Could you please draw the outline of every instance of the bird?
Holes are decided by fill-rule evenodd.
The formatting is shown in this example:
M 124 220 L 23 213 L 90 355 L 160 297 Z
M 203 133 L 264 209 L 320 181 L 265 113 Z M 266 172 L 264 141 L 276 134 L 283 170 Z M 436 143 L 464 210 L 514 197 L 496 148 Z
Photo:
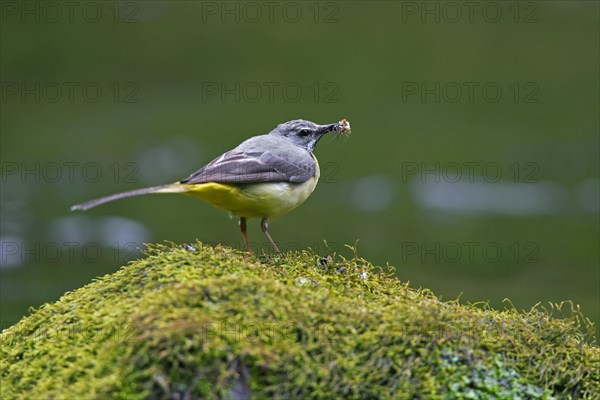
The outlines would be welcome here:
M 282 254 L 269 232 L 269 221 L 287 214 L 305 201 L 314 190 L 318 182 L 320 174 L 319 164 L 313 152 L 318 141 L 326 134 L 330 132 L 340 135 L 348 136 L 351 131 L 350 124 L 346 119 L 330 124 L 317 124 L 308 120 L 298 119 L 282 123 L 266 134 L 251 137 L 233 149 L 224 153 L 193 173 L 185 179 L 172 183 L 123 192 L 91 200 L 71 207 L 72 211 L 84 211 L 108 202 L 124 198 L 149 194 L 168 193 L 185 194 L 202 200 L 218 208 L 228 211 L 231 216 L 239 217 L 239 226 L 247 251 L 251 254 L 251 248 L 247 233 L 247 220 L 254 218 L 261 219 L 261 229 L 278 255 Z

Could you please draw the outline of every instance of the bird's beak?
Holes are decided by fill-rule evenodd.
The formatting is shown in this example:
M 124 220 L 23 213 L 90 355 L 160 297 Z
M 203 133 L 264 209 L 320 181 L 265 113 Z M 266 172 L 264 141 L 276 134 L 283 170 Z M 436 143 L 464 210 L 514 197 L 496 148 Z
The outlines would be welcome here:
M 329 132 L 333 132 L 339 134 L 346 135 L 346 136 L 350 134 L 351 132 L 350 125 L 348 121 L 344 119 L 343 119 L 337 123 L 334 124 L 322 125 L 320 130 L 321 134 L 325 134 Z
M 334 131 L 337 125 L 338 124 L 325 124 L 327 125 L 322 125 L 320 126 L 318 131 L 320 135 L 324 135 L 327 133 Z

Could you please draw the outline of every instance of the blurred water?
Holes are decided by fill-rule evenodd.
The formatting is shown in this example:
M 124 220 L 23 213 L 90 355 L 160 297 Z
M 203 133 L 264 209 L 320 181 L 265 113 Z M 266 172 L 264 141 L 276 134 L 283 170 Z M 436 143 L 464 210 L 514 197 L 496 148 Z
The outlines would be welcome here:
M 578 201 L 579 209 L 586 212 L 593 212 L 598 213 L 600 210 L 600 179 L 589 179 L 577 185 L 576 192 L 578 197 Z
M 352 201 L 355 208 L 360 211 L 365 212 L 379 211 L 384 210 L 390 206 L 394 200 L 396 189 L 394 182 L 390 177 L 383 175 L 373 175 L 357 179 L 352 185 Z
M 527 185 L 505 181 L 492 183 L 478 182 L 469 183 L 465 182 L 424 182 L 413 180 L 411 184 L 411 192 L 418 203 L 423 207 L 470 214 L 495 214 L 525 217 L 535 215 L 550 215 L 574 209 L 579 205 L 576 201 L 576 192 L 567 190 L 557 182 L 542 182 Z
M 145 146 L 138 150 L 135 157 L 137 166 L 139 167 L 139 175 L 142 185 L 146 186 L 170 183 L 176 180 L 183 179 L 193 172 L 201 167 L 203 163 L 210 161 L 202 160 L 202 154 L 195 140 L 191 137 L 177 136 L 177 135 L 165 142 L 154 146 Z

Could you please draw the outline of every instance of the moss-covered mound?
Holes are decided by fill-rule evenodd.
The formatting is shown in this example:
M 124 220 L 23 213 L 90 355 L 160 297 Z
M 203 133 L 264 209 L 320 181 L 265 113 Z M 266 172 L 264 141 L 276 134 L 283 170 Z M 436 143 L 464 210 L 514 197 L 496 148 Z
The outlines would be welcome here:
M 537 309 L 524 314 L 513 310 L 501 311 L 441 301 L 427 291 L 413 289 L 361 259 L 323 258 L 308 252 L 286 254 L 283 258 L 255 258 L 224 247 L 198 245 L 181 247 L 161 246 L 154 248 L 148 258 L 133 263 L 78 290 L 65 294 L 58 302 L 44 306 L 2 333 L 1 397 L 8 399 L 84 399 L 301 398 L 343 399 L 396 398 L 505 398 L 597 398 L 600 388 L 598 373 L 600 351 L 580 332 L 577 314 L 558 320 Z

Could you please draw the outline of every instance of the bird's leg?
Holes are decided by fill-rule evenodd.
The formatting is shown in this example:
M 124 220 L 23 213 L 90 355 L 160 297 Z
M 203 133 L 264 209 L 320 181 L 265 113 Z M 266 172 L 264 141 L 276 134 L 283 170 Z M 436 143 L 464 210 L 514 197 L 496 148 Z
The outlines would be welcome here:
M 240 229 L 245 243 L 246 249 L 248 253 L 251 253 L 251 249 L 249 241 L 247 235 L 247 231 L 246 218 L 241 216 L 240 221 Z
M 275 252 L 279 255 L 283 254 L 281 252 L 275 243 L 270 234 L 268 231 L 268 218 L 264 217 L 261 222 L 261 228 L 263 232 L 267 237 L 272 245 L 275 251 Z

